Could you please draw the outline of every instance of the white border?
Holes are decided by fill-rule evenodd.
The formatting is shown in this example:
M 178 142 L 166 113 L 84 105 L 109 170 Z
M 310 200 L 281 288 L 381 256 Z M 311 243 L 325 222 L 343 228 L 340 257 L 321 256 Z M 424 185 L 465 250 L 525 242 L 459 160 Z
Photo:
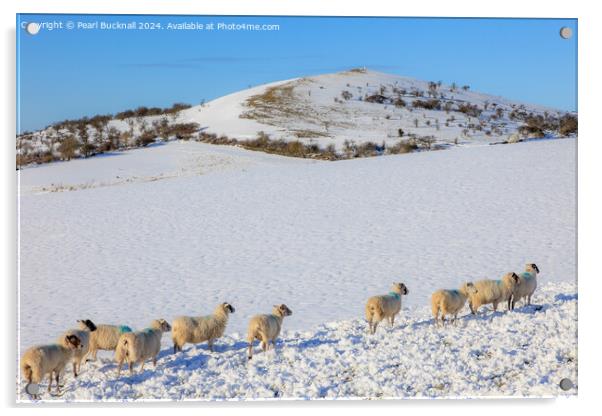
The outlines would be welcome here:
M 508 0 L 497 2 L 463 0 L 445 1 L 401 1 L 371 0 L 356 4 L 348 0 L 263 0 L 217 0 L 211 1 L 153 0 L 88 0 L 84 1 L 64 0 L 45 1 L 22 0 L 18 2 L 0 2 L 3 33 L 3 77 L 2 124 L 3 128 L 2 177 L 4 186 L 2 255 L 5 312 L 1 343 L 4 359 L 1 393 L 3 406 L 11 406 L 15 398 L 16 274 L 16 178 L 14 167 L 15 100 L 15 14 L 19 12 L 42 13 L 120 13 L 175 14 L 328 15 L 340 15 L 508 17 L 559 17 L 579 19 L 579 117 L 580 121 L 579 158 L 579 246 L 579 397 L 571 399 L 539 400 L 449 401 L 325 402 L 305 402 L 186 403 L 137 407 L 116 405 L 91 406 L 79 405 L 68 409 L 52 406 L 41 409 L 34 407 L 24 409 L 26 413 L 40 409 L 43 413 L 124 411 L 126 406 L 128 412 L 163 413 L 176 406 L 179 411 L 261 414 L 274 412 L 292 414 L 321 411 L 353 413 L 409 411 L 444 414 L 485 413 L 491 415 L 514 413 L 523 410 L 534 413 L 561 414 L 586 412 L 596 404 L 600 379 L 599 337 L 601 312 L 596 309 L 602 289 L 599 262 L 595 261 L 600 249 L 601 182 L 602 134 L 597 125 L 601 99 L 600 82 L 602 72 L 598 40 L 602 39 L 601 16 L 595 9 L 595 2 L 572 2 L 562 1 L 528 2 L 524 0 Z

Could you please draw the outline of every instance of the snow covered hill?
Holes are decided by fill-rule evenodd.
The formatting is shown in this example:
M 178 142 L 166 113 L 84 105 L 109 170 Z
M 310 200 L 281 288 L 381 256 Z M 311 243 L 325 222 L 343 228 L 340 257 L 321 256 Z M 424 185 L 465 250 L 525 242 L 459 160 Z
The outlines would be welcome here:
M 77 380 L 67 371 L 64 396 L 56 398 L 44 393 L 43 400 L 94 401 L 200 400 L 361 398 L 382 399 L 418 397 L 503 397 L 573 395 L 577 393 L 577 297 L 575 285 L 570 283 L 546 284 L 537 291 L 534 302 L 542 309 L 531 306 L 521 307 L 510 313 L 486 311 L 477 317 L 465 316 L 455 324 L 440 328 L 433 326 L 428 306 L 404 308 L 400 319 L 393 328 L 381 326 L 375 335 L 368 335 L 366 322 L 359 319 L 327 323 L 311 330 L 299 331 L 285 330 L 275 350 L 255 354 L 251 362 L 246 359 L 246 341 L 240 333 L 223 337 L 216 346 L 216 352 L 210 353 L 205 344 L 185 347 L 184 351 L 174 355 L 168 346 L 161 353 L 157 368 L 148 365 L 144 371 L 130 376 L 126 371 L 121 378 L 116 378 L 116 366 L 109 355 L 100 354 L 98 361 L 85 364 Z M 561 389 L 558 382 L 565 378 L 571 380 L 576 386 L 566 392 Z M 27 395 L 20 393 L 20 400 L 28 401 Z M 25 385 L 22 381 L 18 386 L 21 392 Z
M 17 165 L 21 166 L 144 146 L 154 142 L 169 141 L 176 137 L 206 142 L 239 146 L 292 156 L 327 159 L 331 160 L 455 146 L 467 146 L 503 142 L 514 142 L 531 138 L 550 138 L 571 136 L 577 133 L 577 115 L 538 105 L 526 104 L 470 90 L 469 86 L 446 85 L 439 82 L 425 81 L 362 69 L 280 81 L 247 89 L 195 106 L 178 105 L 165 109 L 143 107 L 117 114 L 60 122 L 39 131 L 21 134 L 17 139 Z
M 181 112 L 179 120 L 199 123 L 207 132 L 242 139 L 254 139 L 261 130 L 276 139 L 312 141 L 324 146 L 332 144 L 342 151 L 345 141 L 387 143 L 391 144 L 411 134 L 418 136 L 435 136 L 438 142 L 450 144 L 456 143 L 469 145 L 503 141 L 523 124 L 527 114 L 558 116 L 564 112 L 552 108 L 522 103 L 453 86 L 441 84 L 367 70 L 353 70 L 336 73 L 288 80 L 260 86 L 232 94 Z M 432 100 L 433 109 L 413 106 L 417 102 L 428 104 Z M 464 107 L 468 114 L 457 110 L 463 105 L 474 106 L 474 113 Z M 405 136 L 400 136 L 399 128 L 403 130 Z

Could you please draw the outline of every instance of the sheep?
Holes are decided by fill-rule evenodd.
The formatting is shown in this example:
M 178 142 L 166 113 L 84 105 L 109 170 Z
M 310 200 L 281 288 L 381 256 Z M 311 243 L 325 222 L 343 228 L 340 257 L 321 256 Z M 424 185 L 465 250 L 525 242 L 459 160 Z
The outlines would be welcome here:
M 92 356 L 92 360 L 96 360 L 97 352 L 99 350 L 106 350 L 113 351 L 116 349 L 119 338 L 122 334 L 132 332 L 132 330 L 129 326 L 123 325 L 112 325 L 100 324 L 95 326 L 96 329 L 90 333 L 88 351 L 87 356 Z M 90 320 L 79 320 L 80 329 L 85 330 L 91 330 L 89 324 Z
M 73 373 L 74 377 L 78 377 L 78 373 L 81 369 L 81 363 L 84 357 L 88 354 L 90 334 L 97 330 L 95 324 L 91 320 L 87 319 L 85 320 L 78 320 L 77 322 L 86 326 L 86 329 L 71 329 L 62 335 L 58 340 L 63 346 L 68 347 L 66 340 L 66 336 L 71 335 L 77 336 L 80 340 L 81 344 L 81 348 L 75 351 L 74 351 L 72 360 L 73 366 Z
M 124 361 L 127 360 L 130 372 L 132 376 L 135 363 L 141 363 L 140 373 L 143 371 L 145 360 L 151 358 L 155 368 L 157 363 L 157 357 L 160 351 L 161 343 L 163 332 L 168 332 L 172 329 L 168 322 L 163 319 L 152 320 L 151 326 L 141 331 L 124 333 L 120 336 L 115 353 L 115 358 L 118 364 L 118 369 L 117 376 L 120 376 L 122 366 Z
M 27 350 L 22 356 L 20 365 L 22 374 L 27 383 L 27 387 L 33 384 L 39 384 L 44 376 L 48 373 L 49 377 L 48 393 L 51 391 L 53 371 L 55 376 L 57 394 L 60 393 L 59 377 L 65 366 L 73 356 L 74 352 L 82 348 L 81 340 L 75 335 L 66 335 L 64 341 L 58 344 L 35 346 Z M 37 399 L 37 394 L 32 396 Z
M 493 310 L 497 311 L 497 305 L 503 302 L 507 302 L 507 309 L 512 310 L 511 300 L 516 286 L 519 280 L 518 274 L 510 272 L 506 274 L 499 280 L 481 280 L 474 283 L 474 285 L 478 292 L 469 296 L 469 306 L 472 314 L 475 315 L 478 311 L 479 307 L 491 303 L 493 306 Z
M 387 318 L 392 328 L 396 315 L 401 311 L 401 296 L 408 295 L 409 291 L 403 283 L 394 283 L 388 295 L 373 296 L 369 298 L 365 307 L 365 312 L 366 318 L 369 324 L 369 330 L 371 334 L 374 334 L 378 325 L 383 319 Z
M 223 336 L 228 321 L 229 315 L 235 311 L 234 307 L 228 303 L 224 302 L 216 307 L 212 315 L 196 317 L 182 316 L 175 319 L 172 324 L 172 338 L 174 346 L 174 353 L 181 351 L 184 344 L 189 343 L 199 343 L 207 341 L 209 349 L 213 352 L 213 346 L 214 340 Z
M 252 355 L 253 343 L 256 339 L 261 341 L 262 350 L 265 352 L 269 349 L 270 340 L 275 348 L 275 340 L 279 335 L 281 330 L 284 317 L 292 315 L 292 311 L 284 304 L 273 306 L 272 314 L 255 315 L 249 322 L 247 339 L 248 343 L 248 360 L 252 360 Z
M 532 296 L 537 287 L 537 276 L 540 271 L 537 265 L 532 263 L 526 265 L 526 271 L 520 274 L 518 283 L 516 286 L 512 302 L 512 309 L 515 303 L 523 298 L 526 298 L 526 304 L 530 306 L 531 302 Z
M 457 290 L 446 290 L 442 289 L 433 293 L 431 297 L 431 306 L 435 324 L 439 325 L 439 312 L 441 312 L 441 319 L 444 324 L 445 322 L 445 316 L 449 314 L 454 316 L 453 322 L 455 323 L 459 312 L 464 306 L 468 297 L 479 292 L 478 291 L 472 282 L 466 282 Z

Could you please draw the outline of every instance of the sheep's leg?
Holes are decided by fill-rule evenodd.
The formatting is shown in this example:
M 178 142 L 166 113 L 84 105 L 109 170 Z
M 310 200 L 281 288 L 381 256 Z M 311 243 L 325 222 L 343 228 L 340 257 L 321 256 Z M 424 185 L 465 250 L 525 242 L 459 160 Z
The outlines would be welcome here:
M 155 369 L 156 369 L 157 363 L 157 356 L 154 356 L 153 359 L 153 364 Z
M 59 379 L 60 375 L 60 371 L 55 371 L 56 388 L 56 392 L 59 393 L 61 392 L 60 388 Z
M 372 334 L 375 334 L 379 322 L 377 321 L 376 321 L 373 323 L 373 327 Z
M 493 305 L 493 311 L 496 312 L 497 310 L 498 303 L 496 302 L 494 302 Z
M 141 363 L 140 373 L 142 373 L 144 368 L 145 360 L 142 360 Z
M 507 303 L 507 310 L 510 311 L 511 309 L 511 302 L 512 296 L 508 298 Z
M 51 387 L 53 382 L 53 371 L 50 371 L 49 376 L 49 383 L 47 391 L 49 392 L 51 391 Z
M 395 317 L 394 315 L 390 317 L 390 327 L 393 328 L 394 324 Z
M 121 376 L 120 375 L 123 363 L 123 361 L 121 358 L 118 362 L 118 363 L 117 377 Z
M 73 373 L 74 377 L 77 377 L 78 376 L 77 371 L 77 365 L 75 361 L 74 361 L 72 365 L 73 367 Z
M 130 360 L 128 360 L 128 364 L 130 375 L 130 376 L 134 374 L 133 373 L 134 362 Z
M 253 343 L 251 342 L 249 342 L 248 348 L 248 352 L 247 357 L 248 355 L 248 360 L 251 360 L 252 358 L 252 353 Z
M 208 346 L 210 351 L 213 352 L 214 352 L 213 343 L 213 339 L 209 339 L 208 342 Z
M 470 310 L 473 315 L 476 315 L 476 311 L 471 300 L 468 301 Z

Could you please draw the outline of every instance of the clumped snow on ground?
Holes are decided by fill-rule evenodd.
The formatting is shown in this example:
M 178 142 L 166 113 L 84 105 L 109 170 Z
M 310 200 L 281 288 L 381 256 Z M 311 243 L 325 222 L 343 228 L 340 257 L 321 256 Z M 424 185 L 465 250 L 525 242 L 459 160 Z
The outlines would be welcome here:
M 32 345 L 55 342 L 58 335 L 86 317 L 97 323 L 125 324 L 142 330 L 154 319 L 208 314 L 224 300 L 236 306 L 217 353 L 209 355 L 203 346 L 187 347 L 181 356 L 169 356 L 170 338 L 165 335 L 158 369 L 116 381 L 110 355 L 102 354 L 100 362 L 89 364 L 76 382 L 67 372 L 65 400 L 279 397 L 391 397 L 480 395 L 557 395 L 559 376 L 576 381 L 576 265 L 575 138 L 493 146 L 483 146 L 334 162 L 300 160 L 193 142 L 176 142 L 95 159 L 51 164 L 20 170 L 19 313 L 19 354 Z M 456 328 L 436 330 L 430 326 L 428 308 L 431 293 L 438 288 L 457 288 L 464 280 L 497 279 L 509 271 L 521 272 L 527 262 L 535 262 L 541 270 L 535 301 L 543 310 L 522 309 L 510 314 L 461 321 Z M 256 313 L 269 313 L 275 303 L 286 303 L 295 313 L 284 321 L 285 331 L 276 353 L 258 354 L 246 365 L 243 340 L 248 319 Z M 368 337 L 362 320 L 365 301 L 371 295 L 387 293 L 392 282 L 403 281 L 411 292 L 404 300 L 403 317 L 393 331 L 380 327 L 377 337 Z
M 157 368 L 147 365 L 145 371 L 131 376 L 126 372 L 117 379 L 115 362 L 105 353 L 95 362 L 87 363 L 77 380 L 69 372 L 65 380 L 65 394 L 58 399 L 45 393 L 43 400 L 90 401 L 101 400 L 124 401 L 163 399 L 169 400 L 304 399 L 447 397 L 553 396 L 577 394 L 577 318 L 577 297 L 575 284 L 567 283 L 548 283 L 539 288 L 534 299 L 534 305 L 519 307 L 512 312 L 493 312 L 486 307 L 478 316 L 464 316 L 454 325 L 434 327 L 428 307 L 403 308 L 400 319 L 392 328 L 383 324 L 374 335 L 369 335 L 366 321 L 359 319 L 326 323 L 310 330 L 296 331 L 285 330 L 275 349 L 255 354 L 251 361 L 247 361 L 245 337 L 240 334 L 228 335 L 219 340 L 213 353 L 204 344 L 185 347 L 183 352 L 173 354 L 170 347 L 162 349 Z M 566 377 L 576 385 L 570 391 L 563 391 L 558 383 Z M 28 400 L 22 393 L 19 399 Z

